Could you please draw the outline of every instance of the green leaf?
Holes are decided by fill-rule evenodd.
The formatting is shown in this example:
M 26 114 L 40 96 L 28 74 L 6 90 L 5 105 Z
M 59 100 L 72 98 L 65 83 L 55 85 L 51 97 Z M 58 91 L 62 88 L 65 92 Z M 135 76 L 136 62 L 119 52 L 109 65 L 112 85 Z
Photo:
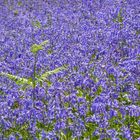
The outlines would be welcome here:
M 24 91 L 31 86 L 28 85 L 26 84 L 24 85 L 20 88 L 22 91 Z
M 31 52 L 35 54 L 40 50 L 44 49 L 43 48 L 41 45 L 33 44 L 31 48 Z
M 86 97 L 86 101 L 91 101 L 92 99 L 92 97 L 88 94 L 86 94 L 85 99 Z
M 48 49 L 47 52 L 48 56 L 49 55 L 53 53 L 53 50 L 52 49 Z
M 21 129 L 20 132 L 21 136 L 22 134 L 23 139 L 30 139 L 31 137 L 31 135 L 27 129 Z
M 68 128 L 65 129 L 66 135 L 67 140 L 72 140 L 72 130 L 71 130 Z
M 110 110 L 110 106 L 108 105 L 106 105 L 106 111 L 109 111 Z
M 73 122 L 72 118 L 68 118 L 67 120 L 68 124 L 72 124 Z
M 136 30 L 136 35 L 139 35 L 140 34 L 140 30 Z
M 140 54 L 137 55 L 137 60 L 140 61 Z
M 47 126 L 46 132 L 47 131 L 48 132 L 53 130 L 54 128 L 55 120 L 53 123 L 49 123 Z
M 97 77 L 95 75 L 91 74 L 90 73 L 90 78 L 96 83 L 99 81 Z
M 91 65 L 94 61 L 96 56 L 96 53 L 93 53 L 90 59 L 89 65 L 90 63 Z
M 122 9 L 119 10 L 121 11 L 119 11 L 117 16 L 113 21 L 121 24 L 121 26 L 123 22 Z
M 95 93 L 95 94 L 100 95 L 102 92 L 103 91 L 102 86 L 99 86 L 96 92 Z
M 18 107 L 20 106 L 18 101 L 15 101 L 11 108 L 14 109 L 20 108 Z
M 39 77 L 37 81 L 39 82 L 42 81 L 45 81 L 47 77 L 53 74 L 55 74 L 61 71 L 67 69 L 64 67 L 61 67 L 57 68 L 51 71 L 48 71 L 41 75 L 40 78 Z
M 66 135 L 62 132 L 60 132 L 60 140 L 67 140 L 67 139 Z
M 43 85 L 43 82 L 41 81 L 39 81 L 40 87 L 44 86 Z
M 5 130 L 4 133 L 4 137 L 8 138 L 13 131 L 11 127 L 10 129 Z
M 140 85 L 137 81 L 135 84 L 135 88 L 140 91 Z
M 34 27 L 41 28 L 41 24 L 37 19 L 36 21 L 32 23 Z
M 2 72 L 1 74 L 0 72 L 0 76 L 1 75 L 8 77 L 9 79 L 13 81 L 18 85 L 28 85 L 33 86 L 33 84 L 29 79 L 23 78 L 10 74 Z
M 78 93 L 77 96 L 79 97 L 83 97 L 83 93 L 82 90 L 78 89 Z
M 17 16 L 18 14 L 18 10 L 15 10 L 14 12 L 14 16 Z
M 131 126 L 130 124 L 130 129 L 133 134 L 133 138 L 135 139 L 139 138 L 140 134 L 140 127 L 136 121 L 134 121 L 133 121 Z
M 69 107 L 69 103 L 67 102 L 65 102 L 64 105 L 65 108 L 68 108 Z
M 27 131 L 28 127 L 28 124 L 24 123 L 26 124 L 21 125 L 23 126 L 19 125 L 15 125 L 15 127 L 12 127 L 4 131 L 4 137 L 8 138 L 12 133 L 15 134 L 21 134 L 24 140 L 25 139 L 31 139 L 31 136 L 28 130 Z
M 109 121 L 109 129 L 113 129 L 113 128 L 118 131 L 118 129 L 119 131 L 122 126 L 122 124 L 116 120 L 118 120 L 118 118 L 116 117 L 112 117 Z
M 117 100 L 125 105 L 127 105 L 131 104 L 132 101 L 130 100 L 127 94 L 129 93 L 126 92 L 120 92 L 120 94 L 118 98 L 117 99 Z
M 86 138 L 90 137 L 91 138 L 93 133 L 96 129 L 98 126 L 96 123 L 94 123 L 88 122 L 90 123 L 86 123 L 85 127 L 86 125 L 86 132 L 85 130 L 83 135 L 85 139 Z
M 41 46 L 45 45 L 50 42 L 47 40 L 46 40 L 44 41 L 39 45 Z
M 42 129 L 46 131 L 47 132 L 52 130 L 54 126 L 54 123 L 51 123 L 47 124 L 47 125 L 41 122 L 37 121 L 36 126 L 38 129 L 42 130 Z
M 88 122 L 90 123 L 86 123 L 86 128 L 88 131 L 92 131 L 93 132 L 96 128 L 98 125 L 95 123 L 94 123 Z
M 0 91 L 0 95 L 4 95 L 5 93 L 5 91 L 4 93 L 1 89 Z
M 116 80 L 114 75 L 112 74 L 110 74 L 109 77 L 110 80 L 114 82 L 116 81 L 114 80 Z
M 46 80 L 46 82 L 49 88 L 52 84 L 52 82 L 48 80 Z
M 77 109 L 73 107 L 72 109 L 72 113 L 76 113 L 77 111 Z
M 39 45 L 37 44 L 33 44 L 31 47 L 31 51 L 34 55 L 35 54 L 40 50 L 43 50 L 43 46 L 45 45 L 50 41 L 46 40 L 44 41 L 40 44 Z
M 22 4 L 22 2 L 20 0 L 18 3 L 18 6 L 21 6 Z
M 78 71 L 78 66 L 74 66 L 74 71 L 78 72 L 76 71 Z
M 46 129 L 46 125 L 41 122 L 38 121 L 36 125 L 38 129 Z
M 16 127 L 16 131 L 21 134 L 23 139 L 32 139 L 32 136 L 28 130 L 29 126 L 29 124 L 28 123 L 24 123 L 21 127 L 21 125 L 17 125 Z
M 39 140 L 41 140 L 41 135 L 39 131 L 36 131 L 36 134 L 35 134 L 38 139 Z
M 122 9 L 121 9 L 118 14 L 118 18 L 117 16 L 118 22 L 122 23 L 123 21 L 122 13 Z

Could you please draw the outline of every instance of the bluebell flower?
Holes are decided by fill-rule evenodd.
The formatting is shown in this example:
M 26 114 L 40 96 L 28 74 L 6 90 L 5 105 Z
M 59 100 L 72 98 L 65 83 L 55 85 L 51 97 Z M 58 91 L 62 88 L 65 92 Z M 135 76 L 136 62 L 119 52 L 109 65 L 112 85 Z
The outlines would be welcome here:
M 117 111 L 112 109 L 108 112 L 110 112 L 110 116 L 111 118 L 115 116 L 117 116 Z
M 10 135 L 9 140 L 16 140 L 16 137 L 14 135 Z
M 115 129 L 109 129 L 111 130 L 107 130 L 107 133 L 112 137 L 110 138 L 114 138 L 115 139 L 118 133 L 117 133 Z
M 45 131 L 43 130 L 42 129 L 41 135 L 42 139 L 46 139 L 47 135 Z

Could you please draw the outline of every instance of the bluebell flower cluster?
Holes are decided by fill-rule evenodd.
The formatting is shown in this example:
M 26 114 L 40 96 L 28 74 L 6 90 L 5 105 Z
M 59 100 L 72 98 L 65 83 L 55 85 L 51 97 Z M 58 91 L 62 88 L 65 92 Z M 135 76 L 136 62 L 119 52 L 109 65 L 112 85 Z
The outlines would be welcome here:
M 95 140 L 120 140 L 124 139 L 129 140 L 138 140 L 140 137 L 140 46 L 140 0 L 77 0 L 31 0 L 22 1 L 18 0 L 13 1 L 5 0 L 1 0 L 0 3 L 0 140 L 72 140 Z

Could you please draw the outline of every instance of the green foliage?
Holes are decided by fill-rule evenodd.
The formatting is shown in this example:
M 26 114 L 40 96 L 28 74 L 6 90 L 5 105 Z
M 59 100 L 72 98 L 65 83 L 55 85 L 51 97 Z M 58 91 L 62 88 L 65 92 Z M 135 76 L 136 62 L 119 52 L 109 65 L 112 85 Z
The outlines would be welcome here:
M 121 135 L 121 134 L 118 134 L 117 137 L 121 140 L 129 140 L 125 138 Z
M 5 94 L 0 88 L 0 95 L 4 95 Z
M 52 123 L 47 124 L 47 125 L 41 122 L 37 121 L 36 127 L 41 130 L 47 131 L 45 132 L 52 131 L 53 130 L 54 124 Z
M 72 137 L 72 131 L 68 128 L 66 128 L 65 131 L 66 134 L 65 135 L 63 131 L 60 132 L 60 137 L 59 135 L 60 139 L 61 140 L 77 140 L 73 138 Z
M 23 87 L 20 89 L 24 90 L 29 87 L 33 87 L 33 79 L 32 78 L 26 79 L 28 78 L 23 78 L 10 74 L 2 72 L 1 71 L 0 75 L 8 77 L 8 78 L 13 81 L 18 85 Z M 63 67 L 58 67 L 60 68 L 57 68 L 51 71 L 48 71 L 43 74 L 39 77 L 37 79 L 35 82 L 38 83 L 36 82 L 40 83 L 40 85 L 41 87 L 44 81 L 49 85 L 47 86 L 50 86 L 52 85 L 51 81 L 47 80 L 47 77 L 53 74 L 55 74 L 61 71 L 61 70 L 65 70 L 67 68 Z M 1 91 L 0 93 L 2 94 L 4 92 Z
M 119 11 L 117 16 L 114 20 L 114 22 L 116 22 L 120 24 L 122 27 L 123 23 L 123 18 L 122 13 L 122 9 L 119 10 L 121 11 Z
M 38 82 L 40 85 L 41 86 L 42 86 L 44 81 L 49 85 L 47 86 L 51 86 L 52 82 L 51 84 L 51 81 L 47 80 L 47 77 L 53 74 L 55 74 L 61 71 L 61 70 L 65 70 L 66 68 L 66 66 L 64 67 L 65 66 L 57 68 L 51 71 L 48 71 L 43 74 L 40 76 L 39 77 L 36 73 L 36 60 L 35 62 L 34 72 L 35 76 L 34 79 L 30 78 L 29 79 L 25 78 L 23 78 L 7 73 L 1 72 L 0 75 L 8 77 L 9 79 L 13 81 L 18 85 L 22 86 L 22 88 L 20 89 L 24 90 L 29 87 L 30 87 L 34 88 Z M 31 51 L 35 56 L 36 59 L 36 55 L 39 50 L 43 50 L 43 46 L 47 44 L 48 42 L 48 40 L 46 40 L 44 41 L 38 45 L 37 44 L 33 44 L 31 47 Z M 38 80 L 35 80 L 36 79 Z
M 28 79 L 28 83 L 23 85 L 22 84 L 21 90 L 23 90 L 23 91 L 30 87 L 33 87 L 33 79 L 31 77 L 29 78 Z M 28 84 L 31 83 L 32 83 L 32 84 Z
M 139 35 L 140 34 L 140 30 L 136 30 L 136 35 Z
M 91 117 L 93 114 L 93 112 L 92 112 L 90 107 L 88 107 L 88 111 L 86 113 L 86 117 Z
M 78 72 L 76 71 L 78 71 L 78 66 L 74 66 L 74 71 Z
M 140 136 L 140 127 L 137 122 L 134 122 L 131 126 L 130 124 L 130 129 L 132 133 L 133 139 L 138 139 Z
M 92 64 L 95 59 L 96 55 L 96 53 L 93 53 L 90 59 L 89 65 L 90 64 Z
M 68 108 L 69 107 L 69 103 L 67 102 L 65 102 L 64 105 L 65 108 Z
M 44 41 L 39 45 L 41 46 L 45 45 L 50 42 L 47 40 L 46 40 Z
M 68 118 L 67 120 L 68 124 L 72 124 L 73 122 L 72 118 Z
M 38 121 L 36 125 L 38 129 L 46 129 L 46 125 L 41 122 Z
M 77 111 L 77 109 L 73 107 L 72 109 L 72 113 L 76 113 Z
M 129 126 L 130 126 L 131 134 L 132 132 L 133 139 L 135 139 L 139 138 L 140 134 L 140 125 L 138 123 L 138 119 L 139 121 L 140 117 L 136 117 L 127 115 L 125 117 L 124 123 L 123 121 L 124 125 Z
M 31 52 L 35 54 L 40 50 L 43 50 L 43 47 L 39 45 L 35 44 L 33 44 L 31 48 Z
M 41 24 L 37 19 L 36 21 L 32 23 L 34 27 L 36 27 L 40 29 L 41 28 Z
M 18 3 L 18 6 L 21 6 L 22 4 L 22 2 L 20 0 Z
M 119 10 L 121 11 L 119 11 L 117 19 L 119 23 L 122 23 L 123 21 L 122 13 L 122 9 Z
M 60 140 L 67 140 L 67 139 L 66 135 L 62 132 L 60 132 Z
M 49 55 L 53 53 L 53 50 L 52 49 L 48 49 L 47 52 L 48 56 Z
M 71 140 L 72 138 L 72 131 L 68 128 L 66 128 L 66 136 L 67 140 Z
M 116 80 L 114 75 L 112 74 L 110 74 L 109 77 L 110 80 L 114 82 L 116 81 L 114 80 Z
M 135 84 L 135 88 L 140 91 L 140 83 L 136 82 Z
M 109 121 L 109 129 L 116 129 L 114 130 L 119 131 L 121 129 L 122 125 L 123 124 L 119 121 L 118 120 L 118 116 L 116 116 L 112 117 Z
M 10 135 L 11 133 L 12 135 L 13 129 L 11 128 L 7 130 L 5 130 L 3 134 L 4 134 L 4 137 L 8 138 Z
M 40 83 L 40 81 L 44 82 L 48 76 L 53 75 L 51 74 L 55 74 L 61 71 L 61 70 L 65 70 L 66 69 L 64 66 L 57 68 L 51 71 L 48 71 L 41 75 L 40 78 L 39 77 L 37 81 L 39 81 Z M 49 84 L 51 84 L 50 81 Z
M 110 106 L 108 105 L 106 105 L 106 111 L 109 111 L 110 110 Z
M 54 125 L 55 121 L 53 122 L 48 124 L 47 126 L 47 130 L 46 131 L 48 132 L 53 130 L 54 129 Z
M 52 84 L 52 82 L 48 80 L 46 80 L 46 82 L 49 88 Z
M 23 139 L 30 139 L 32 137 L 28 130 L 28 125 L 25 125 L 23 126 L 19 129 L 19 133 L 22 135 Z
M 96 123 L 94 123 L 88 122 L 90 123 L 86 123 L 86 130 L 83 134 L 84 139 L 85 138 L 89 138 L 92 139 L 94 138 L 92 135 L 94 131 L 95 131 L 98 126 Z
M 92 97 L 88 94 L 86 94 L 85 99 L 86 97 L 86 101 L 91 101 L 92 99 Z
M 7 139 L 12 133 L 15 134 L 20 134 L 21 135 L 23 139 L 28 139 L 26 140 L 31 139 L 31 136 L 28 130 L 29 125 L 27 124 L 29 123 L 27 123 L 23 124 L 21 127 L 21 125 L 17 125 L 14 127 L 12 127 L 4 131 L 4 135 Z
M 28 85 L 33 86 L 33 84 L 31 80 L 29 79 L 23 78 L 10 74 L 2 72 L 0 74 L 1 75 L 8 77 L 8 78 L 13 81 L 18 85 Z
M 97 77 L 96 76 L 92 76 L 92 78 L 96 84 L 98 81 L 99 81 Z
M 120 92 L 120 94 L 118 98 L 117 99 L 117 100 L 125 105 L 127 105 L 131 104 L 131 100 L 129 98 L 127 94 L 129 93 L 126 92 Z
M 78 92 L 77 96 L 79 97 L 83 97 L 83 93 L 82 89 L 78 88 L 77 90 Z
M 15 16 L 19 15 L 18 14 L 18 10 L 15 10 L 14 13 Z
M 137 55 L 137 60 L 140 61 L 140 54 Z
M 36 134 L 35 134 L 38 139 L 39 140 L 41 140 L 41 135 L 39 131 L 36 131 Z
M 19 108 L 19 106 L 20 106 L 18 101 L 15 101 L 11 108 L 14 109 Z
M 98 90 L 94 93 L 97 95 L 100 95 L 101 94 L 103 90 L 102 86 L 100 86 L 96 89 Z
M 89 72 L 89 75 L 92 80 L 96 83 L 99 81 L 98 77 L 93 74 L 93 73 L 95 69 L 95 67 L 92 67 Z
M 47 44 L 48 42 L 48 40 L 45 41 L 38 45 L 37 44 L 33 44 L 31 47 L 31 52 L 34 54 L 38 54 L 36 53 L 40 50 L 43 50 L 43 46 Z

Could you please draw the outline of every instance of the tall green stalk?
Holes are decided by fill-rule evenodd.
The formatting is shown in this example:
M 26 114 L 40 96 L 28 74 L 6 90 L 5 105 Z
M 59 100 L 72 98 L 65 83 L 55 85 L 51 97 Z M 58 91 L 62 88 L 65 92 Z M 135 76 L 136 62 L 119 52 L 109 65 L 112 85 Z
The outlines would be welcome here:
M 37 52 L 34 56 L 35 59 L 34 62 L 33 75 L 33 107 L 35 107 L 35 102 L 34 104 L 35 99 L 35 95 L 36 81 L 36 70 L 37 56 Z

